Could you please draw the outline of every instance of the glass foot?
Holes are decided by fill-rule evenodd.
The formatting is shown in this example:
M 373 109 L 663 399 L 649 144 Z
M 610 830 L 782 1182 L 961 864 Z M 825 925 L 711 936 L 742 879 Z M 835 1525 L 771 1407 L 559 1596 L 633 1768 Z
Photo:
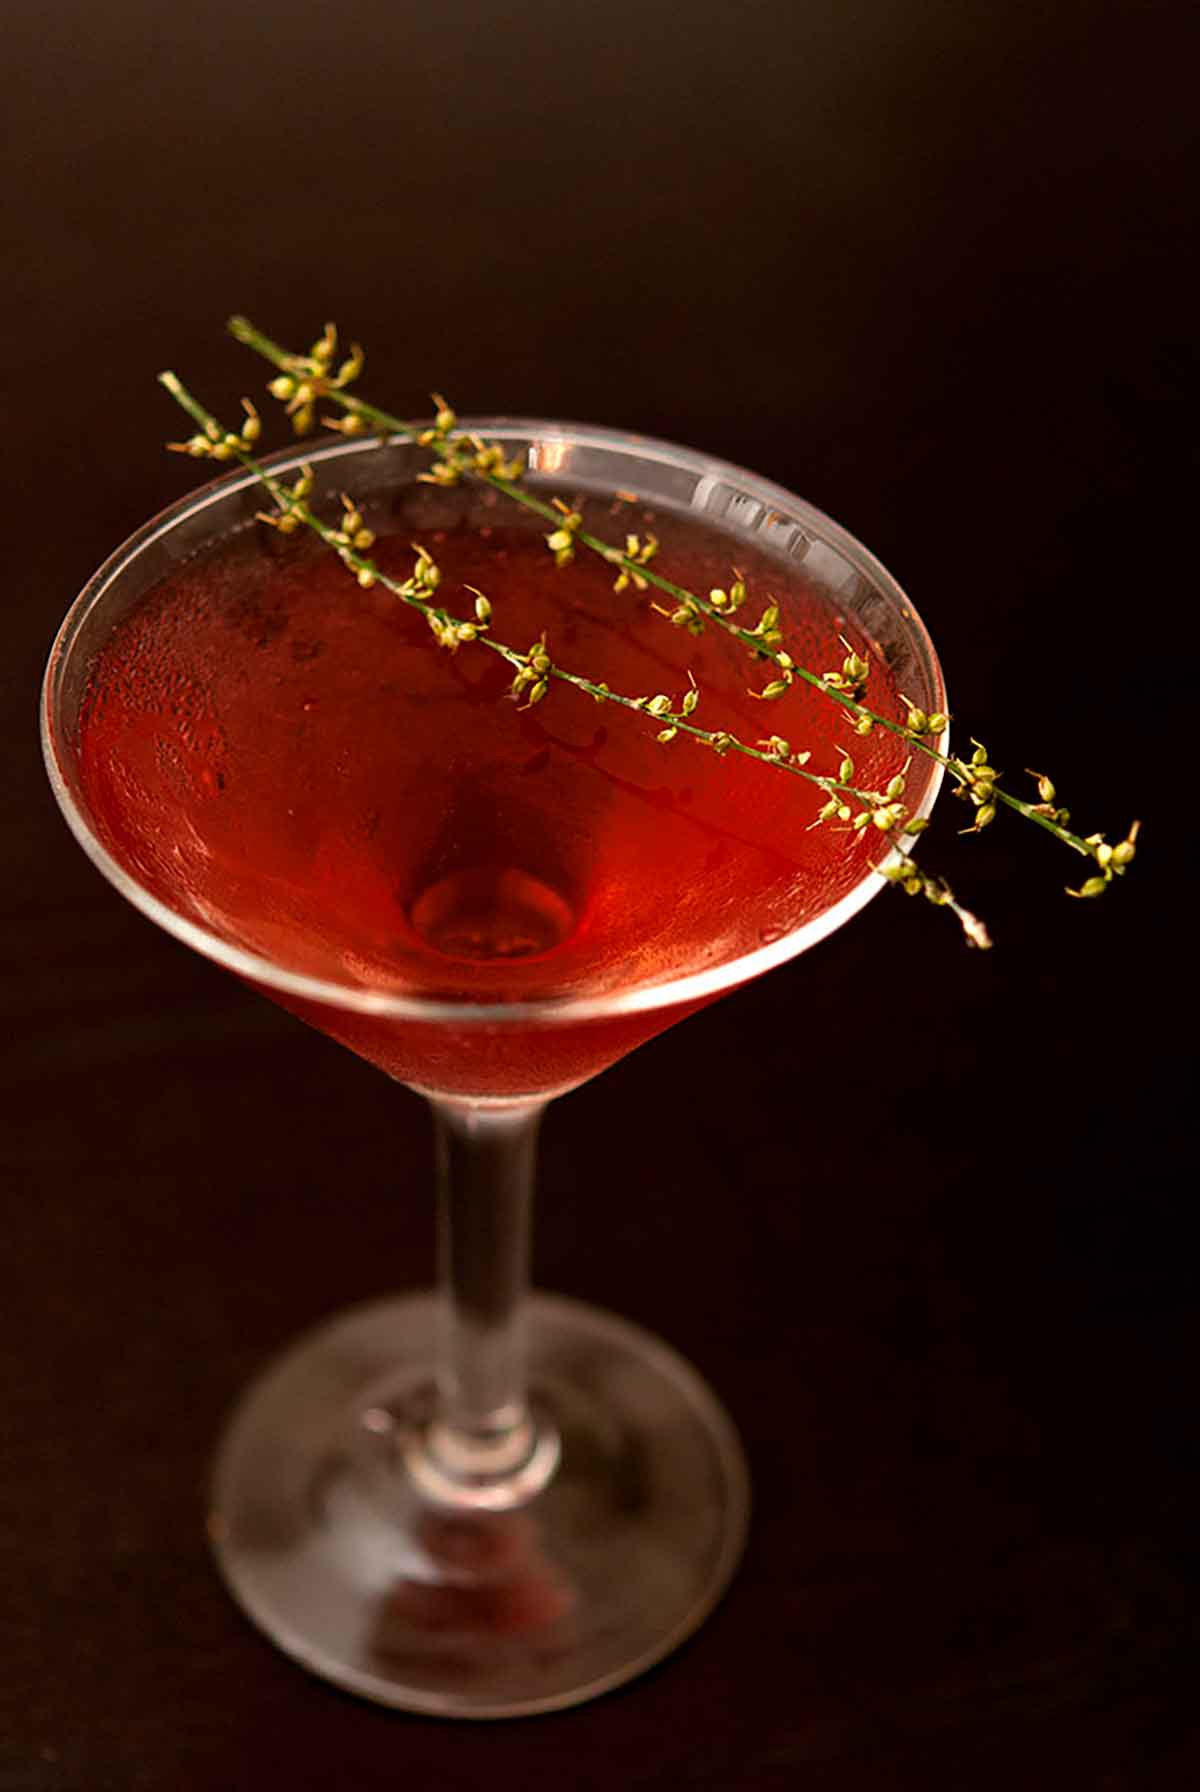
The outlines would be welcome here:
M 241 1607 L 284 1651 L 318 1675 L 385 1705 L 449 1716 L 492 1719 L 566 1707 L 613 1688 L 656 1663 L 696 1628 L 726 1588 L 743 1548 L 748 1512 L 748 1481 L 740 1444 L 722 1408 L 690 1367 L 663 1343 L 621 1319 L 560 1297 L 532 1296 L 526 1313 L 531 1404 L 562 1453 L 548 1484 L 518 1510 L 457 1512 L 421 1491 L 404 1464 L 429 1416 L 440 1307 L 430 1294 L 358 1307 L 308 1335 L 253 1384 L 231 1420 L 215 1468 L 210 1534 L 222 1572 Z

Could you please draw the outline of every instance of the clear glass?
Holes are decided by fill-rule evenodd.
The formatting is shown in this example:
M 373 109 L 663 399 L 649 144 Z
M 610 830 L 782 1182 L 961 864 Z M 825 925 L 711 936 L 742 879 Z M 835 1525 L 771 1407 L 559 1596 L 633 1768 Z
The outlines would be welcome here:
M 156 923 L 419 1089 L 433 1105 L 438 1153 L 440 1290 L 361 1307 L 322 1325 L 265 1372 L 235 1411 L 218 1455 L 209 1528 L 219 1565 L 241 1606 L 282 1648 L 316 1673 L 387 1705 L 468 1718 L 516 1715 L 570 1705 L 624 1681 L 661 1658 L 698 1625 L 726 1587 L 743 1547 L 748 1510 L 747 1472 L 734 1429 L 704 1382 L 666 1346 L 622 1320 L 566 1300 L 528 1293 L 528 1241 L 537 1127 L 546 1102 L 713 997 L 802 952 L 851 917 L 884 885 L 872 870 L 801 925 L 734 958 L 609 993 L 505 1004 L 439 1000 L 311 976 L 249 949 L 168 906 L 110 851 L 88 809 L 78 761 L 80 710 L 96 658 L 117 622 L 169 571 L 246 524 L 262 500 L 254 480 L 239 472 L 217 481 L 144 526 L 91 579 L 65 620 L 47 666 L 41 722 L 49 777 L 69 825 L 102 874 Z M 578 425 L 478 418 L 467 425 L 524 457 L 530 488 L 596 495 L 633 491 L 654 510 L 692 516 L 794 564 L 885 654 L 898 687 L 929 712 L 947 707 L 936 655 L 908 599 L 877 561 L 822 513 L 756 476 L 678 447 Z M 312 465 L 319 500 L 349 488 L 365 504 L 410 485 L 427 458 L 408 444 L 340 440 L 271 458 L 276 472 Z M 941 779 L 936 764 L 921 759 L 909 787 L 918 814 L 929 812 Z M 539 1076 L 536 1042 L 553 1032 L 555 1080 Z

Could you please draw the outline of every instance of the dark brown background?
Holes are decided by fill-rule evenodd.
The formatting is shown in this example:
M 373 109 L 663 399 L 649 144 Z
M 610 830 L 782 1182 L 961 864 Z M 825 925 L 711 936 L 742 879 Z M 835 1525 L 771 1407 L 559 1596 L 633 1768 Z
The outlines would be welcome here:
M 1182 859 L 1196 817 L 1188 711 L 1195 580 L 1188 524 L 1197 397 L 1187 5 L 1068 0 L 1052 8 L 888 0 L 412 6 L 212 1 L 181 19 L 158 0 L 9 0 L 5 13 L 2 345 L 5 395 L 4 1164 L 0 1786 L 5 1792 L 525 1783 L 602 1787 L 1182 1789 L 1195 1784 L 1195 1274 L 1182 1057 L 1195 910 Z M 94 564 L 193 474 L 157 447 L 178 425 L 151 376 L 170 362 L 220 408 L 260 377 L 219 326 L 236 307 L 297 342 L 332 315 L 370 347 L 369 390 L 410 411 L 438 384 L 464 408 L 566 415 L 643 429 L 749 463 L 828 508 L 870 543 L 913 593 L 941 647 L 959 719 L 1011 774 L 1045 765 L 1087 827 L 1147 823 L 1136 874 L 1092 908 L 1061 896 L 1074 864 L 1017 822 L 960 845 L 943 817 L 944 866 L 994 926 L 996 953 L 968 956 L 946 919 L 888 896 L 816 953 L 688 1023 L 563 1103 L 546 1123 L 537 1277 L 657 1327 L 695 1359 L 738 1414 L 757 1476 L 757 1520 L 744 1570 L 719 1614 L 680 1656 L 617 1695 L 564 1716 L 467 1730 L 375 1711 L 304 1677 L 238 1618 L 202 1545 L 203 1476 L 220 1417 L 256 1364 L 338 1304 L 427 1279 L 432 1248 L 425 1115 L 416 1100 L 156 933 L 90 871 L 51 807 L 33 745 L 34 688 L 55 624 Z

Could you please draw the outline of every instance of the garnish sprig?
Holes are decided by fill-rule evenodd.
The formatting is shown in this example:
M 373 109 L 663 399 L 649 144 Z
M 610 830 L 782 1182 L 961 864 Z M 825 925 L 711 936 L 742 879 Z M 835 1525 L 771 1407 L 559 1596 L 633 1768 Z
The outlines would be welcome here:
M 1069 895 L 1094 898 L 1127 869 L 1135 854 L 1139 825 L 1135 822 L 1122 842 L 1112 846 L 1101 833 L 1082 837 L 1066 826 L 1068 812 L 1044 797 L 1032 804 L 1006 789 L 977 741 L 970 761 L 942 749 L 948 716 L 927 715 L 905 698 L 908 714 L 900 722 L 863 703 L 868 667 L 850 646 L 841 671 L 819 673 L 797 663 L 782 644 L 777 611 L 769 602 L 753 629 L 736 620 L 748 594 L 739 574 L 728 590 L 714 589 L 704 596 L 679 586 L 648 564 L 657 545 L 628 535 L 624 551 L 583 529 L 581 517 L 557 500 L 548 505 L 518 484 L 519 463 L 504 463 L 501 449 L 458 432 L 454 410 L 440 397 L 432 426 L 402 419 L 346 390 L 350 378 L 330 378 L 321 371 L 332 364 L 337 333 L 330 324 L 309 357 L 293 355 L 239 315 L 228 322 L 231 333 L 295 380 L 342 408 L 343 418 L 322 418 L 328 426 L 356 435 L 371 428 L 384 436 L 398 435 L 434 450 L 437 456 L 429 477 L 437 484 L 454 484 L 463 476 L 481 480 L 553 525 L 546 542 L 560 567 L 569 563 L 579 545 L 618 568 L 617 588 L 650 586 L 671 599 L 670 622 L 698 633 L 709 619 L 739 641 L 759 660 L 771 663 L 776 674 L 752 694 L 766 702 L 780 699 L 795 679 L 812 685 L 845 710 L 851 726 L 861 735 L 881 726 L 941 765 L 976 813 L 967 833 L 978 833 L 994 821 L 998 806 L 1004 806 L 1054 836 L 1076 854 L 1092 859 L 1098 870 Z M 301 434 L 313 426 L 314 418 L 288 400 L 294 425 Z M 361 350 L 353 376 L 362 371 Z

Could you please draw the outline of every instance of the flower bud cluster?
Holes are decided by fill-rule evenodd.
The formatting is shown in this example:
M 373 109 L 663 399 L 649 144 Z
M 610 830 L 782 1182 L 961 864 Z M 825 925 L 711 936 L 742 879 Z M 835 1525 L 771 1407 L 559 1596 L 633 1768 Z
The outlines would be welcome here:
M 614 592 L 620 593 L 632 584 L 637 591 L 648 590 L 648 581 L 637 572 L 636 567 L 648 565 L 658 550 L 658 539 L 649 534 L 644 543 L 637 534 L 628 533 L 625 539 L 624 551 L 610 550 L 606 557 L 620 568 L 613 586 Z
M 297 436 L 311 434 L 316 424 L 316 404 L 331 393 L 343 390 L 358 378 L 365 364 L 364 350 L 356 343 L 335 371 L 334 366 L 338 344 L 338 333 L 334 323 L 327 323 L 321 337 L 314 343 L 308 356 L 288 356 L 285 370 L 269 382 L 268 389 L 273 397 L 283 403 Z M 362 434 L 366 427 L 365 421 L 354 412 L 343 418 L 321 418 L 323 424 L 349 435 Z
M 839 671 L 828 671 L 822 674 L 825 687 L 859 700 L 865 692 L 870 670 L 869 663 L 856 652 L 844 637 L 839 637 L 848 651 Z
M 511 483 L 519 479 L 524 471 L 524 460 L 518 457 L 506 461 L 503 449 L 496 443 L 487 443 L 476 434 L 457 431 L 457 415 L 445 398 L 435 392 L 432 397 L 436 410 L 433 424 L 419 433 L 417 439 L 419 445 L 434 450 L 437 457 L 426 472 L 417 476 L 421 481 L 443 487 L 456 486 L 465 475 L 496 478 Z
M 562 569 L 574 560 L 576 548 L 575 538 L 582 525 L 582 515 L 557 498 L 552 501 L 560 519 L 555 529 L 545 536 L 546 545 L 553 556 L 557 568 Z
M 256 513 L 256 520 L 261 521 L 285 536 L 294 534 L 303 526 L 310 521 L 311 513 L 308 509 L 307 500 L 312 491 L 315 477 L 311 466 L 304 465 L 292 487 L 274 491 L 278 508 L 273 513 L 261 512 Z
M 255 407 L 248 398 L 243 398 L 242 403 L 246 416 L 240 432 L 223 431 L 211 418 L 203 429 L 183 442 L 172 442 L 167 444 L 169 451 L 220 462 L 228 462 L 241 455 L 251 453 L 261 436 L 261 420 Z
M 794 753 L 786 739 L 777 735 L 772 735 L 758 741 L 756 745 L 766 756 L 776 763 L 803 766 L 809 762 L 812 756 L 811 751 L 807 750 Z
M 905 694 L 899 693 L 907 709 L 906 730 L 913 738 L 921 739 L 930 736 L 940 736 L 948 726 L 950 718 L 946 713 L 938 711 L 928 713 L 913 703 Z
M 970 762 L 959 759 L 952 761 L 952 769 L 959 782 L 954 795 L 969 802 L 975 807 L 975 815 L 971 827 L 959 831 L 963 833 L 978 833 L 993 822 L 996 814 L 995 789 L 1001 775 L 988 761 L 987 751 L 981 743 L 973 739 L 973 751 Z
M 1067 894 L 1077 898 L 1093 898 L 1103 893 L 1114 878 L 1123 875 L 1136 856 L 1136 845 L 1141 823 L 1134 821 L 1124 839 L 1115 845 L 1109 844 L 1101 833 L 1088 836 L 1085 842 L 1099 869 L 1077 889 L 1067 889 Z
M 708 600 L 710 607 L 719 614 L 727 617 L 736 614 L 748 598 L 747 587 L 743 578 L 735 569 L 735 580 L 728 590 L 721 588 L 709 589 Z
M 548 692 L 550 676 L 553 670 L 553 664 L 547 649 L 545 634 L 526 654 L 511 683 L 511 693 L 514 698 L 527 697 L 523 707 L 530 708 L 543 701 Z

